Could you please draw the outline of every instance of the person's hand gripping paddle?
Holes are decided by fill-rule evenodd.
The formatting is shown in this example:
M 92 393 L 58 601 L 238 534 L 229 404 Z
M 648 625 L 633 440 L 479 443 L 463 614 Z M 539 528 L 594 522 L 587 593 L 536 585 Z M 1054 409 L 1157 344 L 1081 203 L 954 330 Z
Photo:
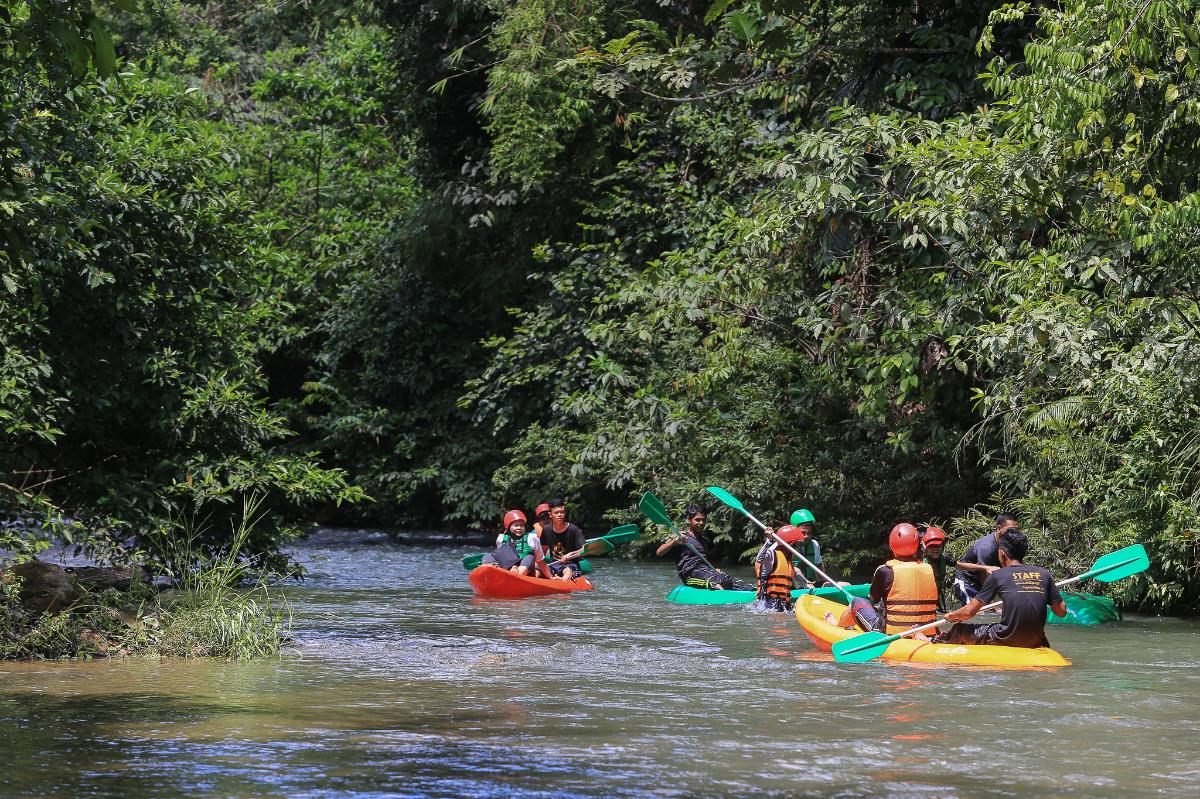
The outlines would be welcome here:
M 1090 578 L 1103 582 L 1112 582 L 1141 573 L 1149 567 L 1149 559 L 1142 544 L 1134 544 L 1099 558 L 1088 571 L 1078 576 L 1055 583 L 1058 588 Z M 877 632 L 868 632 L 834 643 L 832 649 L 835 661 L 855 663 L 871 661 L 881 656 L 892 642 L 915 633 L 933 629 L 947 622 L 945 618 L 900 633 L 888 635 Z M 981 612 L 999 607 L 1002 603 L 997 601 L 981 607 Z
M 838 588 L 848 598 L 848 603 L 852 608 L 855 597 L 844 587 L 773 532 L 768 534 L 782 547 L 805 564 L 832 586 Z M 749 513 L 741 502 L 724 489 L 716 486 L 710 486 L 706 490 L 727 506 L 739 512 L 765 532 L 768 529 L 766 525 Z M 855 617 L 862 629 L 869 629 L 871 625 L 856 613 Z
M 660 500 L 651 492 L 646 492 L 639 503 L 639 509 L 652 521 L 660 526 L 664 526 L 671 530 L 673 534 L 680 535 L 676 530 L 668 512 Z M 714 571 L 719 571 L 692 545 L 687 534 L 682 533 L 682 543 L 707 566 Z

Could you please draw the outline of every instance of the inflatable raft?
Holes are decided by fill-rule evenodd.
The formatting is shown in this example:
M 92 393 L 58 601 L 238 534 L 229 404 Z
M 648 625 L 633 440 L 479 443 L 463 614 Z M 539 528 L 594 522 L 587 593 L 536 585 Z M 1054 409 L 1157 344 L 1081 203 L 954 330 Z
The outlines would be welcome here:
M 756 591 L 714 590 L 678 585 L 665 597 L 668 602 L 685 605 L 713 605 L 748 604 L 756 600 Z M 845 597 L 839 588 L 824 587 L 811 590 L 807 589 L 792 591 L 793 600 L 801 596 L 811 594 L 828 598 Z M 846 590 L 856 597 L 868 597 L 870 584 L 846 586 Z
M 593 586 L 587 578 L 579 577 L 569 581 L 524 576 L 493 566 L 480 566 L 469 572 L 468 579 L 474 593 L 481 597 L 507 599 L 516 599 L 572 593 L 583 590 L 592 590 Z
M 906 638 L 896 640 L 889 645 L 881 657 L 885 660 L 932 663 L 1009 667 L 1053 667 L 1070 665 L 1069 661 L 1054 649 L 1043 647 L 1034 649 L 991 645 L 967 645 L 939 644 Z M 848 630 L 826 621 L 826 613 L 831 614 L 836 621 L 846 609 L 846 605 L 827 598 L 816 596 L 804 596 L 796 603 L 794 614 L 805 632 L 819 650 L 829 653 L 835 642 L 858 635 L 860 630 Z

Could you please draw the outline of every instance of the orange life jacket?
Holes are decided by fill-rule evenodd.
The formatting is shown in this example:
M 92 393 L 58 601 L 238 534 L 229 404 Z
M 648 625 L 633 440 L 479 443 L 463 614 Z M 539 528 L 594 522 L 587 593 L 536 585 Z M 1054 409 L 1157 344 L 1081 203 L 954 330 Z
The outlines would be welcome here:
M 773 569 L 766 579 L 766 595 L 772 597 L 779 597 L 790 600 L 795 578 L 795 568 L 789 558 L 778 548 L 774 553 L 775 557 L 775 564 Z M 762 564 L 756 564 L 756 568 L 759 572 L 758 577 L 762 579 Z
M 893 559 L 886 563 L 893 571 L 893 583 L 884 603 L 885 634 L 903 633 L 912 627 L 928 623 L 936 620 L 938 593 L 936 580 L 931 566 L 924 562 L 901 561 Z

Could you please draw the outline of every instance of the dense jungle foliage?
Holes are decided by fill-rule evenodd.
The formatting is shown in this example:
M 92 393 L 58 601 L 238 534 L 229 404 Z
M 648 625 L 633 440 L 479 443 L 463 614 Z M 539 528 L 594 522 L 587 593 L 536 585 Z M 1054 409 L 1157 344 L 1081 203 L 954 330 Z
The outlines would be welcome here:
M 814 510 L 830 565 L 841 570 L 879 558 L 886 529 L 902 518 L 946 523 L 960 553 L 996 510 L 1017 511 L 1045 565 L 1075 574 L 1106 550 L 1141 540 L 1151 552 L 1151 576 L 1113 586 L 1125 604 L 1172 611 L 1200 606 L 1200 305 L 1200 4 L 1183 0 L 1078 0 L 1056 4 L 918 0 L 715 0 L 458 0 L 392 1 L 0 0 L 0 426 L 0 504 L 12 511 L 0 544 L 28 556 L 53 532 L 103 550 L 135 548 L 188 517 L 231 530 L 245 494 L 261 496 L 278 516 L 247 546 L 270 556 L 302 520 L 318 517 L 387 525 L 493 523 L 501 508 L 565 493 L 583 520 L 633 520 L 633 498 L 649 488 L 679 508 L 719 483 L 775 521 L 802 504 Z M 756 534 L 719 514 L 731 552 L 740 552 Z

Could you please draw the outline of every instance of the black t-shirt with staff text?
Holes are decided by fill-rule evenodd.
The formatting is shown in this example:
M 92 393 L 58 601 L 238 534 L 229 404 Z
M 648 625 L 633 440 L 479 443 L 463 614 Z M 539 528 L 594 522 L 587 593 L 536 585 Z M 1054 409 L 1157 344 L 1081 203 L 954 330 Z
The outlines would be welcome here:
M 1049 571 L 1039 566 L 1019 564 L 1001 568 L 989 574 L 975 599 L 986 605 L 999 598 L 1003 603 L 1002 618 L 995 637 L 1012 646 L 1033 647 L 1047 645 L 1044 631 L 1047 607 L 1063 601 Z

